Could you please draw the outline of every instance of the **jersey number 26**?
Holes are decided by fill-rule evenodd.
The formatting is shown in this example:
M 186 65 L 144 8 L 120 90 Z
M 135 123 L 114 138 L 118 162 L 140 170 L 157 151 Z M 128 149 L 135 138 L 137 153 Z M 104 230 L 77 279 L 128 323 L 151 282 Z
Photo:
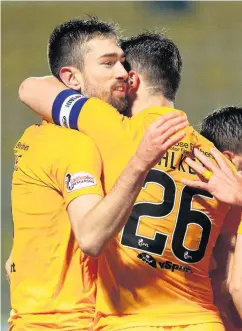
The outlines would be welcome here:
M 140 220 L 141 217 L 158 218 L 163 218 L 162 222 L 167 222 L 164 218 L 170 214 L 173 211 L 177 194 L 177 187 L 175 182 L 171 176 L 161 170 L 155 169 L 151 169 L 146 178 L 143 187 L 145 190 L 148 183 L 161 186 L 164 188 L 163 199 L 160 203 L 146 202 L 137 202 L 134 206 L 128 221 L 123 230 L 121 237 L 121 244 L 130 248 L 140 250 L 158 255 L 162 255 L 165 249 L 168 238 L 168 234 L 156 232 L 153 238 L 148 238 L 137 234 Z M 212 223 L 208 216 L 203 212 L 192 208 L 192 200 L 195 195 L 199 195 L 209 198 L 214 198 L 211 194 L 206 191 L 185 186 L 184 185 L 180 197 L 179 207 L 177 211 L 177 215 L 174 215 L 176 223 L 172 234 L 171 245 L 172 252 L 178 259 L 184 262 L 188 262 L 186 257 L 189 256 L 189 263 L 197 263 L 204 257 L 211 231 Z M 201 227 L 201 236 L 199 246 L 197 250 L 188 249 L 184 243 L 189 224 L 195 224 Z M 142 249 L 140 246 L 140 242 L 143 242 Z

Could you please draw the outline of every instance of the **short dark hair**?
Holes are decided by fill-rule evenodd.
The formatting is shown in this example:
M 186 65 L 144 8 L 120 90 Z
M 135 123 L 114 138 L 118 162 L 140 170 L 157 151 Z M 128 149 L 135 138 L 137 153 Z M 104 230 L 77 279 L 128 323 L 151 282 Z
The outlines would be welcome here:
M 81 70 L 83 67 L 83 56 L 85 53 L 85 43 L 96 37 L 104 38 L 113 38 L 117 39 L 116 27 L 114 24 L 101 21 L 95 17 L 90 17 L 89 19 L 85 20 L 77 18 L 69 20 L 57 26 L 50 35 L 48 45 L 48 60 L 50 69 L 53 75 L 59 79 L 59 73 L 62 66 L 73 66 Z
M 169 100 L 174 101 L 178 87 L 179 87 L 181 77 L 182 61 L 179 50 L 172 40 L 169 39 L 162 33 L 145 32 L 143 33 L 120 41 L 121 47 L 125 53 L 126 57 L 126 69 L 134 69 L 138 74 L 143 74 L 147 82 L 150 86 L 150 94 L 162 94 Z
M 242 107 L 234 106 L 224 106 L 210 114 L 202 121 L 201 129 L 200 133 L 214 144 L 221 152 L 228 150 L 236 154 L 242 153 Z

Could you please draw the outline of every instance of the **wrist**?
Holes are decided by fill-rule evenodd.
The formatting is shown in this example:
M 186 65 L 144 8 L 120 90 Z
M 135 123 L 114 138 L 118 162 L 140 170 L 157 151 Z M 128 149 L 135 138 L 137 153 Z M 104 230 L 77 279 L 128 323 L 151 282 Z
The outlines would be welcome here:
M 131 159 L 130 161 L 130 165 L 136 170 L 134 171 L 141 173 L 139 174 L 149 173 L 147 172 L 151 169 L 149 168 L 147 168 L 147 164 L 142 160 L 135 154 Z

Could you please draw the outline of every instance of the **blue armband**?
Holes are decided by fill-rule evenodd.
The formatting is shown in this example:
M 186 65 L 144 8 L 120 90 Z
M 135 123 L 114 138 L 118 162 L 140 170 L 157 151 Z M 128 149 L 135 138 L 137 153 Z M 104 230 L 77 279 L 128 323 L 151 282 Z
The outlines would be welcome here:
M 85 103 L 88 99 L 76 91 L 71 89 L 67 89 L 69 90 L 64 90 L 58 94 L 53 104 L 52 109 L 52 117 L 55 124 L 61 126 L 78 130 L 78 125 L 77 127 L 78 119 L 79 115 Z

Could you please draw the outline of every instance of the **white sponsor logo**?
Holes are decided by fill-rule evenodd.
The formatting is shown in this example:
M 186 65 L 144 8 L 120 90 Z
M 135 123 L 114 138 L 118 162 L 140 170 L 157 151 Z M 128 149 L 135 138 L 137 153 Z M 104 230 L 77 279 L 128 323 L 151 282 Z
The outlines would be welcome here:
M 65 183 L 67 191 L 68 192 L 72 192 L 79 189 L 88 187 L 95 186 L 96 184 L 96 179 L 90 174 L 86 172 L 78 172 L 80 173 L 70 174 L 71 173 L 66 174 L 65 179 Z
M 185 251 L 184 255 L 184 259 L 187 259 L 185 260 L 190 259 L 192 260 L 192 256 L 188 254 L 190 253 L 187 251 Z
M 139 239 L 138 242 L 138 246 L 143 247 L 144 246 L 148 248 L 149 248 L 149 245 L 146 243 L 145 243 L 143 239 Z
M 79 100 L 84 97 L 83 96 L 79 94 L 74 94 L 72 95 L 67 97 L 63 103 L 61 107 L 59 118 L 61 126 L 68 128 L 70 127 L 69 119 L 72 108 L 78 100 Z

